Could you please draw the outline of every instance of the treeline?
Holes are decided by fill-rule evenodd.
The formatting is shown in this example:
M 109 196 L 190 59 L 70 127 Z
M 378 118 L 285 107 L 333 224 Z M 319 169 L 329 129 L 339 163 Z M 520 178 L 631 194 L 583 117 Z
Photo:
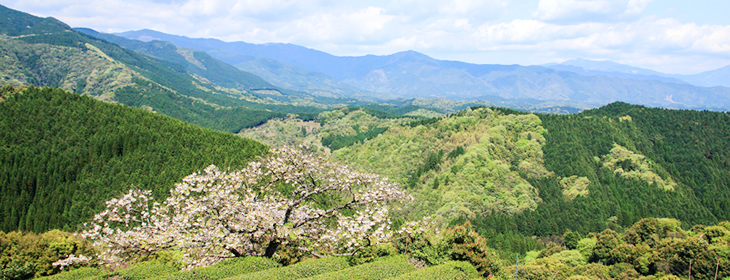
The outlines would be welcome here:
M 727 279 L 730 274 L 730 223 L 724 222 L 710 226 L 698 225 L 686 231 L 681 228 L 681 223 L 674 219 L 644 218 L 622 232 L 607 229 L 599 233 L 591 232 L 584 239 L 579 233 L 567 232 L 561 237 L 552 242 L 543 250 L 529 252 L 521 262 L 519 269 L 514 265 L 505 269 L 509 271 L 519 271 L 520 279 L 524 276 L 530 279 L 574 279 L 573 275 L 581 275 L 587 279 L 678 279 L 686 277 L 690 279 Z
M 666 217 L 680 219 L 687 228 L 697 224 L 713 224 L 730 218 L 730 160 L 727 147 L 730 147 L 730 117 L 725 113 L 702 111 L 657 109 L 620 103 L 614 103 L 602 108 L 588 111 L 575 115 L 539 115 L 547 132 L 544 148 L 545 166 L 558 176 L 536 180 L 531 178 L 530 183 L 539 188 L 542 201 L 536 210 L 509 216 L 490 215 L 472 220 L 484 233 L 517 232 L 527 235 L 547 236 L 558 234 L 568 230 L 584 233 L 601 231 L 607 228 L 627 227 L 646 217 Z M 657 186 L 643 181 L 620 177 L 602 165 L 598 158 L 609 153 L 615 143 L 647 157 L 661 176 L 669 176 L 679 184 L 674 191 L 665 191 Z M 590 180 L 589 194 L 570 201 L 562 196 L 559 177 L 584 176 Z
M 211 164 L 223 167 L 240 167 L 250 159 L 265 152 L 267 148 L 258 142 L 203 128 L 174 119 L 139 109 L 105 103 L 57 89 L 32 87 L 17 89 L 2 87 L 0 109 L 0 206 L 0 230 L 8 232 L 15 230 L 40 232 L 56 228 L 71 231 L 103 207 L 103 202 L 132 186 L 153 190 L 155 197 L 164 197 L 169 189 L 183 177 Z
M 363 141 L 369 139 L 385 132 L 389 128 L 385 127 L 379 127 L 372 125 L 366 130 L 361 130 L 360 126 L 356 124 L 357 125 L 351 126 L 356 133 L 355 135 L 343 135 L 331 134 L 328 136 L 322 138 L 322 145 L 329 147 L 333 150 L 337 150 L 341 148 L 349 146 L 355 143 Z
M 152 108 L 157 112 L 200 126 L 226 132 L 237 133 L 242 129 L 257 126 L 273 118 L 281 118 L 286 117 L 286 113 L 263 110 L 255 110 L 244 107 L 222 108 L 197 100 L 191 99 L 179 94 L 160 88 L 156 88 L 153 83 L 139 79 L 135 79 L 136 86 L 128 86 L 115 91 L 115 99 L 123 104 L 134 107 L 147 107 Z

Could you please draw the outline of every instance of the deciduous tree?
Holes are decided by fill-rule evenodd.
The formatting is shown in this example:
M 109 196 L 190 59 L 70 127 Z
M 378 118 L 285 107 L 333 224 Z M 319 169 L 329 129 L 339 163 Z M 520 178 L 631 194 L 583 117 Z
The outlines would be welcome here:
M 106 210 L 96 215 L 88 230 L 83 233 L 103 250 L 99 257 L 102 262 L 120 262 L 148 255 L 160 250 L 171 249 L 184 251 L 189 265 L 194 266 L 214 263 L 224 258 L 256 255 L 271 257 L 283 246 L 294 246 L 298 250 L 315 254 L 350 254 L 365 246 L 377 244 L 391 238 L 387 202 L 412 199 L 398 185 L 372 174 L 357 172 L 347 167 L 296 149 L 283 148 L 275 150 L 267 157 L 239 170 L 222 170 L 212 165 L 199 173 L 191 174 L 170 191 L 170 196 L 162 203 L 155 203 L 149 195 L 149 191 L 132 190 L 121 198 L 108 201 Z

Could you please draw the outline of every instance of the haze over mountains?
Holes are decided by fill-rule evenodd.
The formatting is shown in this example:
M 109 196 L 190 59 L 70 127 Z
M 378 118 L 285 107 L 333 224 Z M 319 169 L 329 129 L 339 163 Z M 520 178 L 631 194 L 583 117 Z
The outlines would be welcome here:
M 622 64 L 611 61 L 595 61 L 578 58 L 563 62 L 559 64 L 555 63 L 542 65 L 557 70 L 566 70 L 580 74 L 595 75 L 604 75 L 634 79 L 641 79 L 639 80 L 649 79 L 679 83 L 688 83 L 696 86 L 705 87 L 710 87 L 719 86 L 730 87 L 730 80 L 727 79 L 730 77 L 730 65 L 728 66 L 691 75 L 669 74 Z
M 251 44 L 243 42 L 225 42 L 215 39 L 194 39 L 145 29 L 115 34 L 130 39 L 146 41 L 158 40 L 167 41 L 179 47 L 201 50 L 220 60 L 264 78 L 275 85 L 309 92 L 316 95 L 386 99 L 393 98 L 442 98 L 456 100 L 486 100 L 498 103 L 508 100 L 522 104 L 534 104 L 553 102 L 581 107 L 594 107 L 617 101 L 660 107 L 723 110 L 730 108 L 730 83 L 725 78 L 730 71 L 728 67 L 693 75 L 672 75 L 606 61 L 572 60 L 559 64 L 536 66 L 473 64 L 463 62 L 438 60 L 414 51 L 406 51 L 384 56 L 339 57 L 297 45 L 276 43 L 262 44 Z

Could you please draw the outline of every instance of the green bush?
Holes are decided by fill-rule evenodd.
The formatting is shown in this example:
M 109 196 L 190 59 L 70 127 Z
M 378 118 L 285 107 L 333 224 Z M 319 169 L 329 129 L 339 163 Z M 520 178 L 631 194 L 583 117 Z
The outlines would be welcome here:
M 157 278 L 160 279 L 221 279 L 234 276 L 239 276 L 266 270 L 278 267 L 280 265 L 275 261 L 269 258 L 255 257 L 245 257 L 243 258 L 235 258 L 221 262 L 213 266 L 197 268 L 187 271 L 182 271 L 162 277 Z
M 451 261 L 441 265 L 435 266 L 401 275 L 392 279 L 406 280 L 407 279 L 419 280 L 438 279 L 472 279 L 481 277 L 480 273 L 470 263 L 463 261 Z
M 57 230 L 52 230 L 41 234 L 37 234 L 30 232 L 13 232 L 5 233 L 0 230 L 0 279 L 28 279 L 34 277 L 52 275 L 60 272 L 60 267 L 52 267 L 52 263 L 73 254 L 77 256 L 82 255 L 88 256 L 93 255 L 93 249 L 87 241 L 70 233 Z M 73 267 L 80 267 L 78 264 Z
M 541 258 L 548 257 L 556 253 L 557 253 L 567 249 L 563 247 L 558 245 L 553 242 L 550 242 L 545 249 L 544 249 L 538 254 L 537 258 Z
M 299 279 L 341 270 L 349 267 L 347 258 L 337 257 L 327 257 L 329 258 L 315 259 L 311 259 L 290 266 L 266 270 L 244 275 L 228 278 L 229 279 Z
M 402 256 L 397 256 L 387 257 L 377 261 L 341 270 L 319 275 L 308 279 L 314 280 L 345 279 L 349 280 L 354 279 L 370 280 L 391 278 L 416 270 L 413 266 L 409 264 L 407 258 L 401 255 Z
M 125 280 L 140 280 L 144 279 L 165 277 L 166 276 L 178 272 L 177 268 L 171 265 L 154 261 L 150 262 L 145 262 L 139 263 L 129 268 L 121 270 L 105 275 L 104 274 L 104 278 L 118 276 Z
M 588 277 L 592 279 L 605 279 L 609 277 L 608 271 L 608 267 L 601 264 L 595 263 L 591 263 L 587 265 L 575 268 L 575 272 L 576 274 Z
M 609 261 L 610 253 L 614 248 L 618 247 L 620 242 L 618 238 L 618 234 L 614 231 L 610 229 L 607 229 L 597 235 L 597 242 L 593 248 L 591 258 L 590 256 L 590 261 L 594 262 L 603 261 Z
M 567 230 L 563 235 L 563 239 L 566 246 L 570 249 L 574 249 L 578 248 L 578 242 L 582 239 L 580 233 Z
M 97 268 L 85 267 L 82 268 L 76 269 L 64 272 L 50 276 L 41 278 L 45 280 L 64 280 L 97 279 L 102 279 L 101 275 L 104 273 L 99 269 Z
M 67 279 L 71 280 L 71 279 L 75 280 L 80 279 L 78 280 L 84 279 L 88 280 L 105 279 L 103 270 L 97 267 L 82 267 L 74 270 L 66 271 L 61 273 L 46 277 L 42 277 L 41 279 L 54 280 L 63 280 Z
M 473 230 L 471 223 L 467 221 L 466 223 L 444 231 L 444 243 L 450 245 L 452 249 L 450 254 L 452 260 L 467 261 L 471 263 L 481 274 L 485 276 L 499 272 L 500 268 L 499 258 L 494 252 L 489 250 L 486 243 L 486 239 Z
M 373 246 L 370 246 L 362 249 L 353 255 L 348 258 L 349 264 L 353 266 L 371 262 L 379 258 L 398 254 L 397 248 L 393 244 L 390 243 Z
M 538 279 L 552 279 L 559 274 L 558 270 L 551 269 L 544 266 L 538 265 L 520 265 L 520 269 L 517 270 L 517 278 L 522 279 L 528 278 L 533 280 Z M 515 265 L 504 268 L 510 273 L 515 273 Z

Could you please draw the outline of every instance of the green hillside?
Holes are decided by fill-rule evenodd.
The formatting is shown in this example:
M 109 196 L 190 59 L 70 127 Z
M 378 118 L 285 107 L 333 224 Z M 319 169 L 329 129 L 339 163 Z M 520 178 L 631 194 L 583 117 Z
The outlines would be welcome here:
M 619 103 L 573 115 L 536 115 L 501 109 L 476 108 L 416 126 L 393 126 L 378 137 L 335 151 L 333 155 L 342 162 L 393 178 L 416 194 L 418 203 L 407 210 L 410 216 L 433 214 L 444 221 L 454 223 L 467 219 L 488 236 L 512 233 L 521 233 L 528 236 L 547 236 L 561 233 L 568 229 L 582 233 L 629 226 L 644 217 L 666 217 L 680 219 L 687 228 L 697 224 L 713 224 L 730 218 L 730 158 L 727 149 L 730 145 L 730 115 L 718 112 L 656 109 Z
M 8 19 L 0 22 L 0 82 L 15 86 L 28 85 L 57 87 L 96 98 L 151 110 L 192 123 L 222 131 L 237 132 L 242 128 L 255 126 L 271 118 L 282 118 L 288 113 L 315 114 L 330 106 L 339 106 L 358 102 L 351 100 L 316 98 L 303 93 L 277 88 L 257 77 L 214 59 L 201 52 L 178 49 L 168 45 L 145 45 L 161 57 L 146 55 L 76 31 L 61 22 L 51 18 L 40 18 L 0 6 L 0 17 Z M 18 29 L 18 23 L 29 27 Z
M 133 186 L 153 190 L 156 197 L 164 197 L 173 184 L 188 174 L 212 164 L 232 167 L 241 166 L 250 159 L 265 152 L 266 147 L 254 141 L 196 126 L 144 110 L 96 101 L 90 98 L 58 89 L 30 87 L 16 90 L 10 87 L 3 87 L 0 105 L 0 202 L 0 231 L 23 230 L 41 232 L 54 228 L 72 230 L 80 223 L 84 222 L 103 207 L 103 202 Z
M 382 133 L 392 126 L 407 124 L 417 118 L 388 113 L 367 107 L 345 107 L 320 113 L 312 120 L 304 120 L 292 117 L 284 119 L 272 119 L 259 126 L 241 130 L 238 135 L 256 140 L 274 146 L 298 146 L 302 145 L 313 151 L 318 151 L 326 153 L 369 139 L 373 138 Z
M 730 156 L 727 149 L 730 145 L 730 116 L 726 113 L 703 111 L 655 109 L 621 103 L 615 103 L 601 108 L 570 116 L 540 115 L 546 129 L 545 166 L 559 176 L 566 177 L 574 175 L 587 177 L 590 182 L 587 196 L 577 198 L 571 201 L 562 197 L 560 182 L 556 179 L 534 181 L 540 189 L 544 203 L 533 212 L 528 212 L 508 218 L 500 217 L 485 217 L 482 227 L 505 231 L 512 230 L 531 235 L 549 235 L 554 232 L 559 233 L 569 229 L 581 232 L 600 231 L 606 228 L 626 227 L 645 217 L 666 217 L 680 219 L 686 228 L 696 224 L 712 224 L 730 219 Z M 672 191 L 653 181 L 655 176 L 645 172 L 639 176 L 630 176 L 606 165 L 607 155 L 615 154 L 616 143 L 635 154 L 644 156 L 643 165 L 650 165 L 657 176 L 677 182 Z M 626 157 L 618 163 L 624 171 L 642 171 L 642 162 L 636 158 Z

